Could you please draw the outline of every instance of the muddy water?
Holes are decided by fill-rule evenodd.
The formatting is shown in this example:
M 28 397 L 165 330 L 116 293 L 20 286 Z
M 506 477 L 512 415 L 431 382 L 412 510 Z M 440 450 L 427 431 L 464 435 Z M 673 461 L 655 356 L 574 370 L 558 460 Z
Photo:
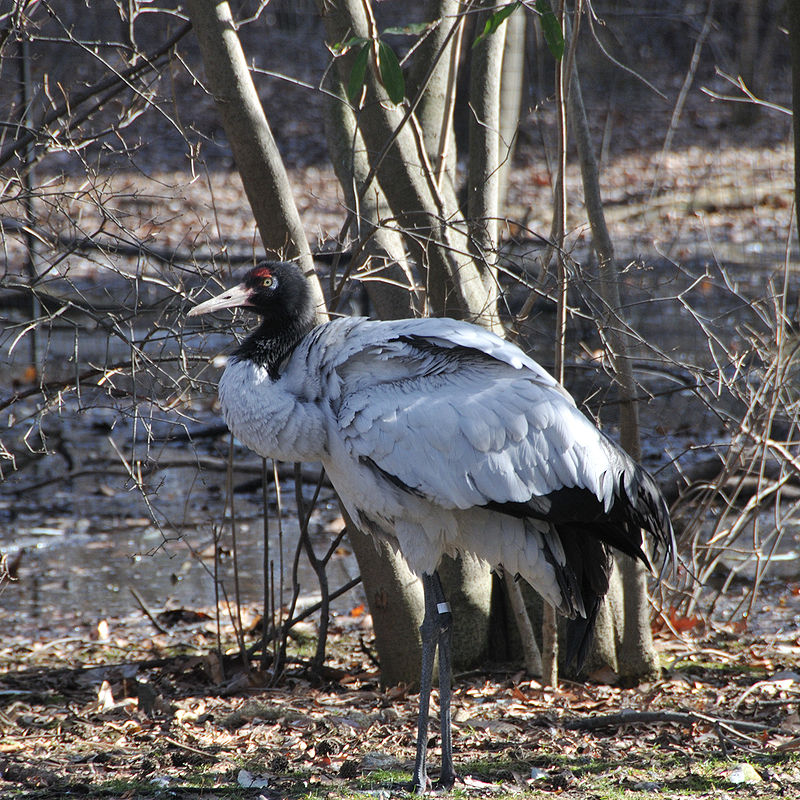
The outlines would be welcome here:
M 42 396 L 37 393 L 13 403 L 1 413 L 0 440 L 16 462 L 0 461 L 0 551 L 12 559 L 23 549 L 18 581 L 0 586 L 0 623 L 46 627 L 49 622 L 76 620 L 87 622 L 130 614 L 138 609 L 134 591 L 154 613 L 166 608 L 213 609 L 217 596 L 234 598 L 232 531 L 226 506 L 227 435 L 201 437 L 194 443 L 170 438 L 219 424 L 213 388 L 221 370 L 210 362 L 232 342 L 226 333 L 207 335 L 200 327 L 153 336 L 154 316 L 143 313 L 124 336 L 108 335 L 108 330 L 58 319 L 39 338 L 41 382 L 64 380 L 66 386 L 98 365 L 123 365 L 135 356 L 136 370 L 127 365 L 81 378 L 80 392 L 48 390 L 50 402 L 42 414 Z M 258 610 L 263 606 L 263 506 L 260 479 L 261 461 L 237 446 L 233 485 L 256 484 L 234 494 L 240 593 L 244 604 Z M 280 525 L 276 488 L 268 486 L 268 521 L 270 553 L 277 585 L 283 563 L 284 604 L 291 600 L 291 569 L 298 536 L 294 481 L 281 480 Z M 316 550 L 322 556 L 342 524 L 332 489 L 323 487 L 309 527 Z M 36 386 L 21 379 L 29 359 L 26 339 L 10 352 L 13 336 L 10 327 L 0 334 L 0 381 L 23 392 Z M 330 589 L 336 589 L 358 575 L 357 566 L 345 543 L 334 555 L 328 568 Z M 298 566 L 301 607 L 319 600 L 318 581 L 304 556 Z M 359 587 L 335 602 L 334 609 L 344 612 L 363 602 Z M 202 376 L 189 397 L 188 372 Z M 219 536 L 217 574 L 215 579 L 215 530 Z M 310 502 L 315 486 L 303 485 L 303 494 Z M 195 361 L 180 361 L 182 351 Z
M 127 488 L 122 475 L 91 476 L 73 480 L 79 485 L 51 489 L 49 505 L 28 493 L 26 500 L 34 503 L 25 511 L 14 514 L 14 502 L 4 497 L 0 503 L 3 520 L 0 549 L 9 554 L 25 549 L 19 570 L 20 581 L 0 589 L 0 614 L 33 619 L 78 615 L 86 621 L 125 616 L 138 607 L 134 590 L 152 612 L 170 608 L 213 609 L 217 584 L 222 596 L 234 597 L 233 552 L 230 524 L 221 526 L 225 474 L 201 474 L 196 468 L 167 469 L 154 476 L 159 485 L 148 499 L 137 489 Z M 242 603 L 256 610 L 263 606 L 263 508 L 260 491 L 235 495 L 236 538 Z M 291 568 L 298 532 L 293 483 L 289 480 L 282 487 L 282 537 L 279 531 L 275 490 L 271 489 L 268 527 L 271 558 L 277 581 L 284 563 L 285 603 L 291 599 Z M 332 492 L 324 490 L 309 526 L 316 549 L 321 556 L 342 524 Z M 328 572 L 332 590 L 359 574 L 357 566 L 345 543 L 332 558 Z M 298 579 L 302 588 L 301 607 L 319 600 L 318 582 L 305 557 L 299 561 Z M 358 592 L 341 598 L 334 607 L 343 613 L 362 601 Z M 221 537 L 215 549 L 214 529 Z M 216 548 L 218 557 L 216 581 L 214 558 Z M 309 498 L 314 487 L 306 487 L 304 492 Z M 237 481 L 253 477 L 237 475 Z

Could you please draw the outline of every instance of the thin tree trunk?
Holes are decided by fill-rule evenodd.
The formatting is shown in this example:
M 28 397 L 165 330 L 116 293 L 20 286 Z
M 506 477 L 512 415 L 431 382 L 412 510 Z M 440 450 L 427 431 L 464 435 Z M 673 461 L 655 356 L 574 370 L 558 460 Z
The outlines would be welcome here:
M 345 100 L 341 83 L 336 79 L 334 90 L 326 105 L 327 142 L 332 163 L 349 208 L 355 211 L 352 234 L 358 248 L 355 263 L 351 265 L 351 273 L 367 265 L 371 275 L 364 283 L 374 311 L 380 319 L 395 319 L 415 316 L 422 304 L 415 302 L 413 279 L 408 266 L 401 233 L 381 221 L 391 215 L 380 185 L 376 182 L 363 193 L 362 190 L 370 170 L 364 144 L 352 110 Z
M 740 34 L 738 45 L 736 52 L 738 64 L 738 73 L 749 90 L 758 95 L 759 88 L 757 81 L 757 65 L 760 46 L 760 38 L 759 31 L 763 15 L 762 0 L 743 0 L 740 5 L 739 12 L 739 23 L 738 27 Z M 756 103 L 735 103 L 734 108 L 734 118 L 737 123 L 747 125 L 753 123 L 761 109 Z
M 564 378 L 564 363 L 566 340 L 566 317 L 568 281 L 563 246 L 567 222 L 567 210 L 565 181 L 567 149 L 567 118 L 566 109 L 568 86 L 565 58 L 557 61 L 555 75 L 558 128 L 558 168 L 554 194 L 554 209 L 551 230 L 551 237 L 556 246 L 557 282 L 557 304 L 556 337 L 554 357 L 554 370 L 556 379 L 563 384 Z M 558 652 L 559 646 L 556 610 L 546 602 L 543 609 L 542 636 L 543 684 L 556 686 L 558 682 Z M 560 23 L 563 31 L 566 18 L 562 2 L 559 11 Z
M 517 629 L 520 635 L 523 657 L 527 673 L 532 676 L 541 676 L 543 671 L 541 654 L 535 637 L 530 617 L 519 582 L 511 576 L 504 574 L 503 580 L 515 620 Z
M 493 34 L 484 38 L 472 48 L 473 56 L 471 67 L 470 102 L 468 193 L 467 200 L 470 249 L 476 261 L 480 266 L 489 300 L 496 303 L 497 289 L 494 273 L 498 244 L 498 227 L 500 132 L 500 83 L 507 22 L 504 22 Z M 488 11 L 478 17 L 478 29 L 482 28 L 482 21 L 492 12 Z M 486 3 L 491 9 L 496 4 L 491 0 Z
M 289 180 L 251 77 L 236 29 L 229 4 L 223 0 L 187 0 L 186 7 L 201 49 L 209 87 L 213 95 L 265 248 L 271 255 L 282 258 L 298 258 L 303 269 L 310 277 L 313 273 L 313 262 L 310 250 L 292 194 Z M 319 306 L 324 305 L 318 283 L 314 282 Z
M 329 129 L 327 137 L 332 163 L 349 207 L 356 210 L 353 234 L 357 244 L 363 245 L 353 269 L 357 270 L 367 258 L 386 261 L 378 279 L 366 282 L 366 288 L 375 312 L 382 319 L 400 318 L 413 315 L 415 310 L 401 234 L 380 224 L 387 203 L 377 181 L 362 195 L 361 189 L 370 170 L 361 136 L 351 109 L 345 102 L 339 80 L 335 79 L 337 96 L 328 100 L 326 120 Z M 421 655 L 420 624 L 425 610 L 421 583 L 410 571 L 404 559 L 388 545 L 360 532 L 348 517 L 348 536 L 358 564 L 373 623 L 383 685 L 412 684 L 417 680 Z
M 408 80 L 408 95 L 411 99 L 422 89 L 428 67 L 437 58 L 436 66 L 425 87 L 415 113 L 422 133 L 428 158 L 436 178 L 437 185 L 448 207 L 457 208 L 456 187 L 456 148 L 453 127 L 453 113 L 455 102 L 456 82 L 461 45 L 462 31 L 458 32 L 446 41 L 452 27 L 459 26 L 463 29 L 463 17 L 459 17 L 459 12 L 463 7 L 461 0 L 434 0 L 429 2 L 422 22 L 440 22 L 420 46 L 415 56 Z
M 497 325 L 495 308 L 486 302 L 485 291 L 480 274 L 469 256 L 466 235 L 457 227 L 458 211 L 447 205 L 436 184 L 419 128 L 411 117 L 390 101 L 372 68 L 367 68 L 367 95 L 359 117 L 361 130 L 372 165 L 384 153 L 377 176 L 395 217 L 404 232 L 409 249 L 428 274 L 428 295 L 435 314 L 466 318 L 492 327 Z M 320 5 L 330 42 L 336 42 L 353 35 L 368 38 L 374 34 L 365 10 L 369 5 L 357 0 L 340 0 Z M 347 59 L 339 58 L 343 81 L 347 80 Z
M 592 243 L 598 260 L 599 288 L 603 303 L 600 326 L 609 348 L 615 375 L 619 384 L 620 404 L 620 425 L 622 446 L 636 460 L 640 459 L 641 453 L 636 389 L 626 337 L 622 330 L 624 324 L 620 317 L 621 299 L 618 276 L 613 247 L 606 223 L 600 191 L 598 167 L 591 142 L 588 122 L 583 101 L 577 67 L 573 67 L 570 103 L 583 185 L 584 201 L 592 234 Z
M 573 66 L 570 102 L 583 184 L 584 200 L 592 232 L 593 246 L 598 259 L 599 285 L 603 306 L 600 322 L 602 332 L 606 340 L 618 385 L 620 401 L 620 429 L 622 446 L 636 461 L 640 460 L 641 452 L 636 389 L 621 313 L 621 299 L 618 274 L 612 243 L 605 220 L 599 185 L 598 169 L 591 142 L 577 66 Z M 623 622 L 618 657 L 618 672 L 628 678 L 642 678 L 658 674 L 659 668 L 650 630 L 650 609 L 647 593 L 646 570 L 640 562 L 627 556 L 617 556 L 616 561 L 624 592 Z
M 524 8 L 511 14 L 506 23 L 507 26 L 501 74 L 500 99 L 500 157 L 498 195 L 498 204 L 500 215 L 504 216 L 505 212 L 508 180 L 513 161 L 518 132 L 524 87 L 527 16 Z

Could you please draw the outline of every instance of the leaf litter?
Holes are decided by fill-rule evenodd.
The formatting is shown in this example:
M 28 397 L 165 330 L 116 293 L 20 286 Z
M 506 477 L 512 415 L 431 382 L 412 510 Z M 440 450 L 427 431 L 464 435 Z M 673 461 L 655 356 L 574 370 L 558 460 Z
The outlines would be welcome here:
M 364 652 L 364 614 L 334 616 L 329 659 L 321 675 L 310 674 L 301 655 L 291 656 L 284 680 L 270 688 L 256 668 L 244 675 L 231 628 L 223 632 L 229 647 L 216 657 L 213 609 L 206 609 L 207 619 L 187 622 L 183 617 L 161 634 L 140 614 L 90 624 L 75 617 L 63 636 L 37 642 L 10 632 L 0 650 L 0 791 L 25 791 L 28 798 L 76 791 L 87 796 L 154 797 L 167 788 L 176 797 L 212 796 L 235 787 L 262 797 L 346 796 L 363 791 L 403 792 L 414 760 L 417 694 L 405 687 L 382 690 L 378 671 Z M 507 669 L 457 677 L 453 698 L 455 747 L 462 794 L 492 796 L 557 792 L 566 797 L 600 797 L 615 788 L 634 795 L 665 791 L 715 797 L 720 790 L 732 796 L 796 796 L 800 789 L 800 633 L 775 633 L 771 640 L 751 639 L 731 627 L 717 626 L 692 636 L 657 632 L 656 639 L 664 668 L 662 678 L 634 687 L 564 681 L 555 689 Z

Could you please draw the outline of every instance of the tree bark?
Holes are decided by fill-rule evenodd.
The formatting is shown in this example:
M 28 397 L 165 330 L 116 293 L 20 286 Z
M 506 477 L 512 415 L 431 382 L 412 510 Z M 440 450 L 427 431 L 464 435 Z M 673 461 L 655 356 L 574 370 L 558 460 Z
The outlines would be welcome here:
M 507 593 L 510 605 L 520 637 L 524 663 L 528 674 L 537 677 L 542 675 L 543 668 L 540 649 L 536 640 L 530 617 L 519 582 L 505 573 L 503 581 Z
M 380 161 L 377 176 L 391 208 L 404 233 L 408 247 L 420 266 L 426 270 L 429 301 L 434 314 L 469 320 L 497 328 L 496 308 L 487 303 L 482 278 L 470 257 L 465 234 L 458 226 L 459 217 L 457 208 L 450 208 L 436 185 L 419 129 L 410 116 L 391 102 L 372 68 L 368 68 L 366 76 L 367 92 L 359 117 L 360 127 L 373 167 Z M 373 34 L 362 2 L 358 0 L 340 0 L 323 4 L 321 10 L 330 42 L 337 42 L 354 35 L 369 38 Z M 342 74 L 343 82 L 349 77 Z
M 364 589 L 373 622 L 375 641 L 381 672 L 381 682 L 385 687 L 404 683 L 409 686 L 418 685 L 421 656 L 421 640 L 419 626 L 424 614 L 424 602 L 421 582 L 409 569 L 404 559 L 396 554 L 387 544 L 362 533 L 347 519 L 348 535 L 359 566 Z
M 213 95 L 265 249 L 268 253 L 279 258 L 298 258 L 303 269 L 310 278 L 313 274 L 313 262 L 310 250 L 292 194 L 287 174 L 252 80 L 235 26 L 229 4 L 223 0 L 187 0 L 186 7 L 200 46 L 209 87 Z M 314 282 L 319 306 L 324 303 L 318 283 Z
M 486 36 L 473 46 L 470 79 L 470 92 L 469 159 L 467 209 L 470 251 L 480 266 L 485 288 L 490 301 L 496 303 L 497 287 L 494 271 L 497 256 L 498 234 L 500 144 L 500 81 L 507 25 L 505 21 L 492 35 Z M 479 31 L 495 4 L 488 0 L 489 9 L 477 17 Z
M 621 445 L 636 461 L 640 460 L 641 452 L 636 387 L 629 354 L 629 346 L 620 316 L 621 302 L 618 273 L 612 243 L 605 220 L 600 190 L 597 164 L 591 142 L 577 66 L 573 66 L 570 102 L 584 191 L 584 200 L 592 233 L 593 247 L 598 259 L 599 285 L 603 305 L 599 320 L 601 332 L 604 336 L 619 387 Z M 645 567 L 637 560 L 619 554 L 616 558 L 617 572 L 623 588 L 623 607 L 615 609 L 612 619 L 622 620 L 616 671 L 626 679 L 640 679 L 659 674 L 658 660 L 652 639 Z M 607 643 L 597 642 L 602 647 Z
M 508 179 L 512 167 L 518 132 L 525 81 L 525 51 L 527 20 L 526 9 L 522 8 L 511 14 L 506 23 L 507 28 L 506 32 L 502 64 L 500 91 L 500 161 L 498 181 L 498 206 L 501 217 L 505 214 Z
M 757 65 L 760 41 L 759 30 L 764 13 L 761 0 L 744 0 L 740 3 L 738 26 L 740 37 L 736 53 L 738 64 L 738 73 L 749 90 L 758 95 L 759 88 L 757 81 Z M 734 119 L 738 124 L 747 125 L 752 124 L 761 110 L 756 103 L 734 103 Z
M 415 113 L 424 139 L 426 151 L 439 189 L 449 208 L 457 208 L 456 185 L 456 146 L 453 125 L 453 113 L 455 105 L 457 77 L 462 43 L 463 19 L 458 15 L 463 6 L 460 0 L 434 0 L 427 4 L 426 12 L 422 21 L 432 23 L 438 19 L 439 23 L 420 46 L 415 56 L 408 78 L 408 96 L 413 99 L 421 90 L 422 94 Z M 429 67 L 435 60 L 435 67 L 425 86 L 423 84 Z M 462 29 L 448 39 L 452 26 L 460 26 Z
M 370 276 L 364 283 L 374 311 L 380 319 L 395 319 L 417 316 L 420 304 L 415 295 L 414 281 L 407 262 L 401 233 L 383 222 L 391 213 L 382 190 L 376 181 L 363 192 L 370 168 L 364 144 L 352 110 L 345 100 L 342 84 L 334 78 L 335 85 L 326 105 L 327 142 L 332 163 L 349 208 L 355 211 L 351 234 L 358 250 L 350 272 L 358 272 L 363 266 L 368 268 Z
M 453 611 L 452 629 L 453 665 L 456 670 L 465 670 L 484 663 L 489 653 L 489 634 L 491 615 L 491 599 L 492 575 L 486 563 L 469 554 L 454 558 L 444 555 L 438 569 L 444 590 Z

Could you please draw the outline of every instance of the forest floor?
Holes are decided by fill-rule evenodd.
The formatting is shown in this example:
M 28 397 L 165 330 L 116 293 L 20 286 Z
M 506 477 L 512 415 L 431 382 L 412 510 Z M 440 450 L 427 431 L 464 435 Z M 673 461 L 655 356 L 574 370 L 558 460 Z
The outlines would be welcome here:
M 405 795 L 414 754 L 417 696 L 401 689 L 382 691 L 378 672 L 360 643 L 371 634 L 363 617 L 342 615 L 334 618 L 328 658 L 322 678 L 312 679 L 297 662 L 277 687 L 260 686 L 260 675 L 242 675 L 231 630 L 223 624 L 224 658 L 216 656 L 216 627 L 211 610 L 194 607 L 161 621 L 168 633 L 158 633 L 141 613 L 92 620 L 82 607 L 78 615 L 59 608 L 57 618 L 30 630 L 32 620 L 4 613 L 0 649 L 0 796 L 31 800 L 65 797 L 110 798 L 387 798 Z M 459 775 L 454 796 L 592 799 L 800 797 L 800 635 L 796 625 L 755 633 L 735 624 L 695 625 L 691 619 L 680 637 L 656 636 L 664 670 L 662 678 L 631 689 L 600 683 L 562 683 L 558 689 L 544 688 L 521 673 L 502 671 L 457 676 L 454 700 L 454 744 Z M 764 189 L 759 202 L 732 200 L 730 210 L 709 198 L 708 215 L 691 217 L 699 239 L 708 234 L 708 222 L 739 232 L 752 223 L 779 246 L 777 230 L 790 217 L 790 204 Z M 782 608 L 797 620 L 800 584 L 766 585 L 750 625 Z M 767 148 L 756 157 L 787 186 L 787 148 Z M 32 552 L 22 561 L 19 586 L 11 583 L 0 589 L 0 605 L 25 586 L 36 557 Z M 670 168 L 688 176 L 704 156 L 698 149 Z M 620 225 L 625 219 L 624 193 L 631 188 L 623 170 L 610 175 L 620 188 Z M 726 159 L 728 175 L 741 163 L 742 151 L 718 152 L 715 165 Z M 27 501 L 48 508 L 48 487 Z M 241 214 L 240 195 L 228 188 L 230 208 Z M 519 174 L 513 186 L 536 185 L 536 179 Z M 439 754 L 437 736 L 430 755 L 434 776 Z M 298 186 L 309 186 L 308 171 L 294 175 Z M 309 655 L 308 645 L 294 654 L 298 662 Z M 216 203 L 226 202 L 226 189 L 220 186 Z M 13 554 L 13 540 L 2 549 Z
M 361 607 L 333 619 L 328 659 L 320 676 L 304 669 L 312 647 L 301 632 L 293 644 L 286 676 L 276 687 L 264 687 L 262 673 L 243 674 L 230 626 L 222 626 L 225 656 L 216 655 L 216 620 L 195 610 L 157 616 L 162 633 L 142 614 L 102 621 L 93 628 L 78 620 L 59 637 L 33 642 L 27 632 L 5 630 L 0 656 L 0 796 L 29 800 L 62 797 L 117 798 L 307 798 L 394 797 L 406 794 L 414 755 L 417 696 L 400 687 L 384 692 L 364 642 L 369 628 Z M 681 632 L 655 634 L 663 668 L 662 678 L 632 688 L 566 681 L 549 689 L 522 673 L 503 670 L 456 676 L 454 702 L 454 745 L 459 776 L 454 796 L 601 799 L 663 797 L 800 798 L 800 635 L 797 630 L 753 638 L 737 625 L 706 627 L 698 620 L 672 619 Z M 781 608 L 796 602 L 800 583 L 771 598 Z M 438 737 L 434 735 L 430 759 L 433 777 L 438 766 Z M 768 617 L 774 609 L 764 600 L 757 610 Z

